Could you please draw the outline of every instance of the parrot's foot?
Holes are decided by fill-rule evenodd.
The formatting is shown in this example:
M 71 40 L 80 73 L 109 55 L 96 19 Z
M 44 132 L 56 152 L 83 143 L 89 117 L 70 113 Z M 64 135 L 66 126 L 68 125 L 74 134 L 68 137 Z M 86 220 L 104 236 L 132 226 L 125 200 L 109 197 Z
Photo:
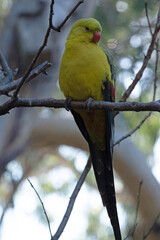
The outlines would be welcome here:
M 65 101 L 65 108 L 68 112 L 70 109 L 70 104 L 72 100 L 72 98 L 68 97 L 67 97 Z
M 90 109 L 91 104 L 94 102 L 94 99 L 90 97 L 86 100 L 85 104 L 85 108 L 86 108 L 88 112 Z

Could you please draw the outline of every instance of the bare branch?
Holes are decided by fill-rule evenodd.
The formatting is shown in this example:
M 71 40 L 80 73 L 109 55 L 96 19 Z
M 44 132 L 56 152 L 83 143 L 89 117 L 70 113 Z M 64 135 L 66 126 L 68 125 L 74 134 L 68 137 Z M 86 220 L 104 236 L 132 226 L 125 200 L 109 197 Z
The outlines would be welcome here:
M 155 42 L 156 46 L 156 54 L 155 69 L 154 85 L 153 88 L 153 101 L 155 101 L 156 95 L 157 84 L 158 76 L 158 66 L 159 58 L 158 49 L 159 45 L 158 44 L 158 39 L 156 43 Z M 127 134 L 114 143 L 113 146 L 115 146 L 119 144 L 124 140 L 129 137 L 137 131 L 150 116 L 151 116 L 152 112 L 151 110 L 143 119 L 136 128 L 135 128 Z
M 82 0 L 77 4 L 76 5 L 67 16 L 64 20 L 59 26 L 58 28 L 54 28 L 52 24 L 53 10 L 54 0 L 51 0 L 50 7 L 49 24 L 48 28 L 45 35 L 43 42 L 41 46 L 37 52 L 28 68 L 20 82 L 17 87 L 13 95 L 13 100 L 15 100 L 16 99 L 19 92 L 24 83 L 32 70 L 39 57 L 44 49 L 47 45 L 49 36 L 52 29 L 54 29 L 56 31 L 60 31 L 60 30 L 62 27 L 70 17 L 73 13 L 83 1 Z
M 102 110 L 123 111 L 151 111 L 160 112 L 160 100 L 155 101 L 146 103 L 136 102 L 124 102 L 126 103 L 121 102 L 117 102 L 115 103 L 111 102 L 99 101 L 94 101 L 94 99 L 90 105 L 90 110 Z M 7 113 L 12 109 L 18 107 L 40 107 L 59 108 L 66 108 L 66 103 L 65 105 L 66 100 L 50 98 L 41 99 L 33 98 L 28 99 L 26 98 L 18 98 L 14 101 L 11 99 L 4 103 L 4 104 L 0 105 L 0 115 L 3 115 Z M 70 105 L 70 109 L 86 109 L 86 102 L 84 101 L 71 101 Z
M 89 157 L 86 165 L 79 180 L 76 185 L 76 186 L 70 198 L 70 200 L 68 206 L 61 223 L 59 226 L 57 231 L 54 236 L 52 236 L 51 240 L 58 240 L 62 233 L 68 221 L 72 211 L 75 201 L 80 190 L 90 169 L 91 167 L 91 158 Z
M 145 0 L 145 8 L 146 16 L 148 24 L 149 30 L 152 37 L 152 30 L 150 21 L 148 13 L 148 2 L 149 1 Z
M 124 136 L 118 140 L 113 144 L 114 147 L 119 144 L 124 140 L 131 136 L 139 129 L 140 129 L 140 128 L 147 119 L 151 116 L 152 112 L 149 112 L 138 125 L 138 126 Z
M 58 240 L 64 229 L 68 221 L 72 211 L 75 201 L 82 186 L 89 171 L 91 167 L 91 158 L 89 157 L 86 165 L 80 177 L 72 194 L 70 198 L 70 200 L 67 208 L 63 218 L 57 230 L 57 231 L 53 237 L 52 234 L 49 219 L 47 214 L 42 200 L 39 194 L 29 179 L 27 179 L 31 186 L 35 192 L 38 198 L 39 199 L 42 206 L 43 211 L 47 221 L 50 234 L 51 238 L 51 240 Z
M 46 73 L 45 72 L 50 66 L 51 68 L 51 63 L 50 63 L 46 61 L 44 62 L 31 71 L 31 72 L 25 81 L 25 83 L 27 83 L 42 73 Z M 15 89 L 16 89 L 16 88 L 20 82 L 22 78 L 18 78 L 20 79 L 15 80 L 12 82 L 5 85 L 0 86 L 0 95 L 8 95 L 9 92 Z
M 154 227 L 155 228 L 158 221 L 160 217 L 160 213 L 158 213 L 158 214 L 155 219 L 155 220 L 150 228 L 146 234 L 144 234 L 143 239 L 143 240 L 147 239 L 150 234 L 154 231 Z
M 39 194 L 29 179 L 27 179 L 33 189 L 37 196 L 42 206 L 43 211 L 46 218 L 49 230 L 49 232 L 52 239 L 51 225 L 50 227 L 50 224 L 49 219 L 46 211 L 42 200 Z
M 140 203 L 140 199 L 142 187 L 143 181 L 140 181 L 137 194 L 137 202 L 135 216 L 133 227 L 130 229 L 128 234 L 127 237 L 126 236 L 124 240 L 126 240 L 130 237 L 132 237 L 134 240 L 134 235 L 138 224 L 137 222 L 139 209 Z
M 159 38 L 155 44 L 156 44 L 156 58 L 155 65 L 155 69 L 154 73 L 155 71 L 154 83 L 153 98 L 153 102 L 155 100 L 156 94 L 157 85 L 158 77 L 158 70 L 159 56 L 158 50 L 159 44 Z
M 79 6 L 81 4 L 85 1 L 84 0 L 80 0 L 71 11 L 62 22 L 58 27 L 54 27 L 52 24 L 52 29 L 56 31 L 60 32 L 61 29 L 67 21 L 72 15 Z
M 152 35 L 151 43 L 150 43 L 146 56 L 144 58 L 142 66 L 138 72 L 137 73 L 132 83 L 124 93 L 120 101 L 121 102 L 125 102 L 141 78 L 150 58 L 154 49 L 154 47 L 156 40 L 158 34 L 160 30 L 160 9 L 157 17 L 157 21 L 155 26 L 154 33 Z
M 49 219 L 47 214 L 42 200 L 39 194 L 29 179 L 27 179 L 31 186 L 35 192 L 38 198 L 39 199 L 42 206 L 43 211 L 47 221 L 50 234 L 51 238 L 51 240 L 58 240 L 64 229 L 68 221 L 72 211 L 75 201 L 82 186 L 89 171 L 91 167 L 91 158 L 89 157 L 86 165 L 82 173 L 80 178 L 77 183 L 75 188 L 70 198 L 70 200 L 67 208 L 63 218 L 57 230 L 57 231 L 53 237 L 52 234 Z
M 1 51 L 0 52 L 0 65 L 1 65 L 4 72 L 5 77 L 6 76 L 3 80 L 3 84 L 7 84 L 7 83 L 12 81 L 14 77 L 14 74 L 8 65 L 7 61 L 6 60 Z
M 159 9 L 159 13 L 158 14 L 156 26 L 159 31 L 160 29 L 160 6 Z
M 134 222 L 134 226 L 138 226 L 137 225 L 138 223 L 137 222 L 139 209 L 140 203 L 141 193 L 143 181 L 140 181 L 137 194 L 137 201 L 136 210 Z M 132 233 L 133 238 L 135 233 L 136 228 L 137 227 L 135 227 L 133 232 Z
M 19 92 L 24 83 L 32 70 L 36 62 L 41 54 L 43 50 L 47 45 L 48 39 L 50 34 L 51 28 L 51 21 L 53 13 L 53 11 L 50 10 L 52 10 L 53 10 L 54 0 L 51 0 L 50 9 L 49 24 L 48 28 L 45 35 L 43 42 L 41 46 L 37 52 L 28 68 L 23 77 L 19 83 L 13 95 L 13 100 L 16 99 Z

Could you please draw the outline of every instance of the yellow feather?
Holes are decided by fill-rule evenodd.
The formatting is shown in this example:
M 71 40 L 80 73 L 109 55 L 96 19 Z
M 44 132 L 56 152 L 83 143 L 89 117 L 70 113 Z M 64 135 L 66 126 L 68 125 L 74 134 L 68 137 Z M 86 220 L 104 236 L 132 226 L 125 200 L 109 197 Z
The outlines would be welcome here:
M 91 96 L 94 100 L 101 101 L 105 100 L 102 92 L 103 86 L 103 81 L 107 77 L 112 83 L 111 77 L 110 66 L 107 59 L 106 55 L 98 44 L 91 41 L 93 36 L 94 32 L 103 30 L 102 29 L 98 21 L 92 18 L 88 19 L 83 19 L 76 22 L 73 26 L 67 39 L 64 52 L 61 63 L 59 77 L 59 81 L 60 87 L 66 97 L 69 97 L 75 100 L 86 100 Z M 105 112 L 103 111 L 94 112 L 95 118 L 91 123 L 91 118 L 89 114 L 84 110 L 76 110 L 81 116 L 85 123 L 86 127 L 93 142 L 96 143 L 97 147 L 102 150 L 105 148 Z M 89 31 L 85 30 L 88 26 Z M 100 125 L 100 120 L 102 122 Z
M 69 34 L 67 39 L 65 51 L 63 55 L 60 68 L 59 79 L 60 87 L 66 97 L 69 97 L 75 100 L 86 100 L 90 97 L 96 100 L 112 100 L 110 95 L 114 95 L 114 89 L 111 88 L 114 86 L 113 80 L 111 78 L 110 66 L 107 59 L 106 55 L 97 43 L 100 38 L 100 33 L 102 30 L 101 26 L 98 21 L 92 18 L 87 19 L 83 19 L 76 22 L 73 26 Z M 104 206 L 106 206 L 111 222 L 116 240 L 122 240 L 121 235 L 116 205 L 114 182 L 112 164 L 112 138 L 113 122 L 112 113 L 103 110 L 87 111 L 83 109 L 79 110 L 73 109 L 72 113 L 79 128 L 89 144 L 90 153 L 98 187 Z M 111 85 L 108 81 L 109 81 L 113 84 Z M 105 99 L 104 98 L 103 94 L 105 94 Z

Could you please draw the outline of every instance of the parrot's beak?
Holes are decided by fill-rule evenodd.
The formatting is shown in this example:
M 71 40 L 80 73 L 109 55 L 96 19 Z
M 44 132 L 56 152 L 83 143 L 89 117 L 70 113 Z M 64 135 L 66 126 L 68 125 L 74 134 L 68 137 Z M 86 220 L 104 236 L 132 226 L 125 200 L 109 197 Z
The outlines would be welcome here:
M 93 35 L 92 42 L 97 43 L 98 43 L 101 37 L 101 32 L 99 31 L 95 31 Z

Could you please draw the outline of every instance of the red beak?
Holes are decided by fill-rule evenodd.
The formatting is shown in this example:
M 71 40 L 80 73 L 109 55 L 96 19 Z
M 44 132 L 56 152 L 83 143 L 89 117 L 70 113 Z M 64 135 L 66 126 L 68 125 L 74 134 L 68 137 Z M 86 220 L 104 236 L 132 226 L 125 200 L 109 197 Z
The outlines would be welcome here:
M 101 37 L 101 32 L 100 31 L 96 31 L 93 35 L 92 42 L 97 43 L 98 43 Z

